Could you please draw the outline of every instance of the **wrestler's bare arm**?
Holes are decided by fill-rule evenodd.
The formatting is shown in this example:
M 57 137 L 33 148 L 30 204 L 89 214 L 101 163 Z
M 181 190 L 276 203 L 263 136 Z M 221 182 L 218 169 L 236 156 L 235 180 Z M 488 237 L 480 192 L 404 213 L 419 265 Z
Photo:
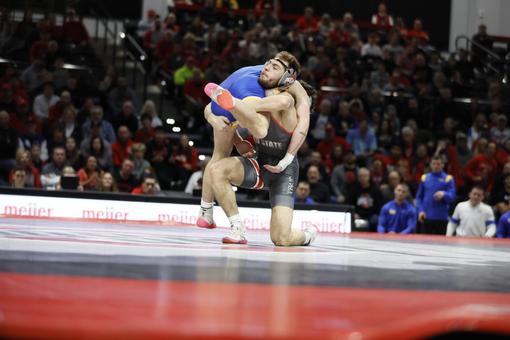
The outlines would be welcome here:
M 298 120 L 297 125 L 292 135 L 290 143 L 287 152 L 295 156 L 301 146 L 305 140 L 308 132 L 310 119 L 310 101 L 308 95 L 303 87 L 300 83 L 296 81 L 289 89 L 288 92 L 294 97 L 296 102 L 295 104 L 297 115 Z

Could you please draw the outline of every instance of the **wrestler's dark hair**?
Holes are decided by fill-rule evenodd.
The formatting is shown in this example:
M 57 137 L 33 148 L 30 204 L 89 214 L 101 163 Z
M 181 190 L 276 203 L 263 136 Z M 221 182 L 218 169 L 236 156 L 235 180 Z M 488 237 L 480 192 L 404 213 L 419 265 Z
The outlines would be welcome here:
M 296 76 L 299 76 L 301 72 L 301 66 L 299 62 L 296 57 L 292 54 L 286 51 L 280 51 L 275 55 L 275 59 L 279 59 L 285 62 L 289 68 L 294 70 L 296 74 Z
M 307 93 L 311 100 L 310 109 L 310 111 L 313 111 L 314 109 L 315 104 L 317 95 L 317 92 L 314 87 L 310 85 L 310 84 L 303 80 L 299 80 L 300 83 L 303 87 Z

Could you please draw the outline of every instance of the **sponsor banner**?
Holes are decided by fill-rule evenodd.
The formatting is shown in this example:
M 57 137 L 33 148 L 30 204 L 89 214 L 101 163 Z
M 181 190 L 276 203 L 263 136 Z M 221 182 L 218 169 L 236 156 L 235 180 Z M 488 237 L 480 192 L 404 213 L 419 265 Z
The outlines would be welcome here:
M 103 200 L 36 196 L 10 195 L 0 194 L 0 215 L 16 217 L 45 218 L 63 218 L 119 222 L 147 222 L 165 224 L 185 224 L 194 225 L 199 211 L 198 205 L 185 204 Z M 321 232 L 345 233 L 351 233 L 351 214 L 347 212 L 339 212 L 308 210 L 294 210 L 292 227 L 300 229 L 308 223 L 314 223 Z M 240 207 L 239 211 L 248 230 L 269 230 L 271 209 L 265 208 Z M 229 221 L 220 207 L 215 205 L 214 210 L 215 223 L 220 227 L 229 227 Z

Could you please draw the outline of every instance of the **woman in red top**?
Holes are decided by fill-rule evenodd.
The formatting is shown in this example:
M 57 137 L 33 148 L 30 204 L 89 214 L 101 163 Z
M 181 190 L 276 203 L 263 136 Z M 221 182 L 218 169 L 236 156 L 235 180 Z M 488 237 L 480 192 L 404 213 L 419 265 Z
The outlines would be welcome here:
M 97 159 L 93 156 L 89 156 L 87 159 L 86 165 L 78 171 L 78 174 L 80 186 L 82 186 L 84 190 L 96 190 L 101 176 L 101 171 L 98 165 Z
M 40 179 L 40 173 L 38 169 L 34 167 L 32 163 L 30 151 L 21 149 L 16 152 L 16 164 L 15 168 L 21 169 L 25 169 L 25 187 L 31 187 L 40 188 L 42 187 Z M 13 170 L 10 175 L 10 183 L 13 183 L 13 176 L 15 171 Z

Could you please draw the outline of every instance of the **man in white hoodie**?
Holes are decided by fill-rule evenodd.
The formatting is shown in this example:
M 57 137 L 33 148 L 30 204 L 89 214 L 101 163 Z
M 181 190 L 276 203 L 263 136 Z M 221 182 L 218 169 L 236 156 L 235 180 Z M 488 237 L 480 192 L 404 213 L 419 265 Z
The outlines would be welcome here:
M 474 186 L 469 193 L 469 200 L 462 202 L 457 205 L 449 223 L 448 223 L 446 236 L 455 236 L 453 235 L 464 237 L 494 237 L 496 231 L 495 218 L 492 208 L 488 205 L 482 202 L 484 195 L 483 187 L 478 186 Z

